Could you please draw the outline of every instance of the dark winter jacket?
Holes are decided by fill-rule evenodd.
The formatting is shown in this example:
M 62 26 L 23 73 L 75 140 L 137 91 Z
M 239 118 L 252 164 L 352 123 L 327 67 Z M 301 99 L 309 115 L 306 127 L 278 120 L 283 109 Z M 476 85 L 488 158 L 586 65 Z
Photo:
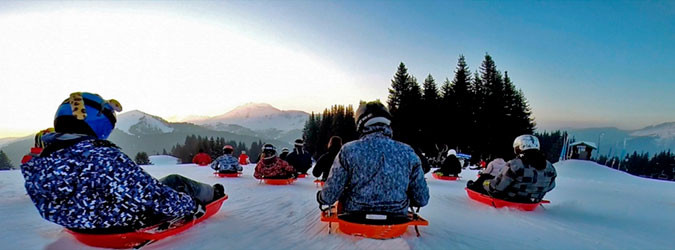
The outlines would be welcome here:
M 261 160 L 259 160 L 255 168 L 254 176 L 256 179 L 269 178 L 276 178 L 291 177 L 295 175 L 295 169 L 291 166 L 285 161 L 277 157 L 270 159 L 265 159 L 261 157 Z
M 428 203 L 429 193 L 422 169 L 420 160 L 412 148 L 405 144 L 391 139 L 392 132 L 390 126 L 378 124 L 363 128 L 361 139 L 344 145 L 334 161 L 327 180 L 322 190 L 317 196 L 318 202 L 323 205 L 331 205 L 339 199 L 346 213 L 368 212 L 405 215 L 409 206 L 421 207 Z
M 289 152 L 282 152 L 279 156 L 279 158 L 283 160 L 287 160 L 287 155 L 288 157 Z
M 341 148 L 336 148 L 338 149 L 329 149 L 329 151 L 320 156 L 315 165 L 312 172 L 314 176 L 318 178 L 322 176 L 322 181 L 325 181 L 328 177 L 330 170 L 337 155 L 340 149 Z
M 238 159 L 233 156 L 229 154 L 224 154 L 211 163 L 210 167 L 215 170 L 221 172 L 226 172 L 233 173 L 238 172 L 243 170 L 243 169 L 240 165 Z
M 306 173 L 308 170 L 312 165 L 312 159 L 310 154 L 303 149 L 298 147 L 295 147 L 293 151 L 287 155 L 286 160 L 289 164 L 295 168 L 298 173 Z
M 521 155 L 507 163 L 507 164 L 495 178 L 488 183 L 487 190 L 494 196 L 507 200 L 517 202 L 537 202 L 541 201 L 546 193 L 552 190 L 555 186 L 555 180 L 557 173 L 553 165 L 549 162 L 537 151 L 527 151 L 526 155 Z
M 68 228 L 79 229 L 94 229 L 118 227 L 128 227 L 139 228 L 145 226 L 150 218 L 166 217 L 179 217 L 191 214 L 196 210 L 196 204 L 188 195 L 176 191 L 162 184 L 145 172 L 118 148 L 108 141 L 68 134 L 53 134 L 43 137 L 51 143 L 42 153 L 40 157 L 34 158 L 21 166 L 27 192 L 43 218 Z
M 435 171 L 435 173 L 441 173 L 445 176 L 449 176 L 451 175 L 455 176 L 459 174 L 460 173 L 462 168 L 460 163 L 456 156 L 454 155 L 449 155 L 443 162 L 439 170 Z

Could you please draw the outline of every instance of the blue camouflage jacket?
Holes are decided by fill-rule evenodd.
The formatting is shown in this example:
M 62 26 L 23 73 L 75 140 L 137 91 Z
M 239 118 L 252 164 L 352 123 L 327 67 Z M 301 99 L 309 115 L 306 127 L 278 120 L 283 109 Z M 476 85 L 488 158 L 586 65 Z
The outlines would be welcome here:
M 241 171 L 244 169 L 239 165 L 239 160 L 231 155 L 227 154 L 226 154 L 219 157 L 214 161 L 211 163 L 210 167 L 215 170 L 220 171 L 227 171 L 234 172 Z
M 139 228 L 147 225 L 148 218 L 185 216 L 194 212 L 196 204 L 188 195 L 176 191 L 162 184 L 143 170 L 113 144 L 107 141 L 90 138 L 79 138 L 69 146 L 57 150 L 48 155 L 35 158 L 21 166 L 27 192 L 42 217 L 50 221 L 68 228 L 79 229 L 96 229 L 116 227 L 130 227 Z
M 343 146 L 334 161 L 329 175 L 321 192 L 317 195 L 318 202 L 323 205 L 331 205 L 338 200 L 343 204 L 344 212 L 370 212 L 406 215 L 408 207 L 412 206 L 419 207 L 424 206 L 428 203 L 429 193 L 421 165 L 421 161 L 412 148 L 405 144 L 391 139 L 392 132 L 389 126 L 383 125 L 375 125 L 364 128 L 363 135 L 359 140 L 348 143 Z

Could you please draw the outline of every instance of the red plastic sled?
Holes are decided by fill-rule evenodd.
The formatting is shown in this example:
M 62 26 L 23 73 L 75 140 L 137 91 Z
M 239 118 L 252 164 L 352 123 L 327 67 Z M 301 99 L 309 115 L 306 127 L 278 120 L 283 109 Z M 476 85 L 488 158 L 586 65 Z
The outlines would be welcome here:
M 551 202 L 547 200 L 543 200 L 538 203 L 523 203 L 511 202 L 495 198 L 488 196 L 467 188 L 465 188 L 469 197 L 470 198 L 476 201 L 492 206 L 496 208 L 507 207 L 519 209 L 525 211 L 532 211 L 536 209 L 540 204 L 547 204 Z
M 429 222 L 421 217 L 413 218 L 412 213 L 409 213 L 410 221 L 406 223 L 390 225 L 376 225 L 362 224 L 345 221 L 338 218 L 337 209 L 338 208 L 334 207 L 329 211 L 322 211 L 321 218 L 321 222 L 338 223 L 338 230 L 345 234 L 359 236 L 376 239 L 389 239 L 398 237 L 405 233 L 409 226 L 428 226 Z
M 313 182 L 317 185 L 318 188 L 318 186 L 323 187 L 325 183 L 325 182 L 318 179 Z
M 227 195 L 217 200 L 212 202 L 206 206 L 206 212 L 203 216 L 191 221 L 181 223 L 178 222 L 165 230 L 160 230 L 159 228 L 163 223 L 144 228 L 134 232 L 115 234 L 89 234 L 76 232 L 66 229 L 66 231 L 74 236 L 77 240 L 86 245 L 103 248 L 130 248 L 139 247 L 158 240 L 180 233 L 205 220 L 218 212 L 224 201 L 228 199 Z
M 234 177 L 238 177 L 242 175 L 242 173 L 224 173 L 214 172 L 214 175 L 222 178 L 225 177 L 230 177 L 230 178 Z
M 461 177 L 457 176 L 445 176 L 434 173 L 432 173 L 432 176 L 436 179 L 442 180 L 453 181 L 457 180 Z
M 291 184 L 296 180 L 293 178 L 289 178 L 287 179 L 262 179 L 262 180 L 265 184 L 274 185 L 287 185 Z
M 298 178 L 306 178 L 307 176 L 307 174 L 300 174 L 299 173 Z

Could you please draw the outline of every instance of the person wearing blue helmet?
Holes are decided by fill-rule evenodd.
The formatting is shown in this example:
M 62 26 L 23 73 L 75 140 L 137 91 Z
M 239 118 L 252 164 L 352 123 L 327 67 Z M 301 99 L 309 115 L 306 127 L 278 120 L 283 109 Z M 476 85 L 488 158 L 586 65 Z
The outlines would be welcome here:
M 21 165 L 26 190 L 41 216 L 47 220 L 75 231 L 93 233 L 115 233 L 132 231 L 168 219 L 182 217 L 197 217 L 203 214 L 205 204 L 224 196 L 224 188 L 219 184 L 212 186 L 197 182 L 178 175 L 170 175 L 158 180 L 148 174 L 114 144 L 107 140 L 116 123 L 116 112 L 120 112 L 123 107 L 115 100 L 106 100 L 96 94 L 84 92 L 74 92 L 58 107 L 54 121 L 54 132 L 43 135 L 42 139 L 47 145 L 40 155 Z

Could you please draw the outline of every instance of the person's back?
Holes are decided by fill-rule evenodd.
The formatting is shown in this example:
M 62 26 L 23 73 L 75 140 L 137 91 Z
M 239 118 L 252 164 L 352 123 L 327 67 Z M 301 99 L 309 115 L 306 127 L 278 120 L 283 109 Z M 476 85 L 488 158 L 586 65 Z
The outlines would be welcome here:
M 502 158 L 497 158 L 493 160 L 492 160 L 482 172 L 482 174 L 488 174 L 492 176 L 497 176 L 501 171 L 505 166 L 506 168 L 507 162 Z
M 312 172 L 315 177 L 322 177 L 322 181 L 326 180 L 330 172 L 330 168 L 331 168 L 335 158 L 340 150 L 342 146 L 342 139 L 338 136 L 332 136 L 329 141 L 328 147 L 328 151 L 319 157 L 314 167 Z
M 546 160 L 545 156 L 539 151 L 539 143 L 536 137 L 529 135 L 524 135 L 517 138 L 514 147 L 516 150 L 517 157 L 509 161 L 501 171 L 494 179 L 489 181 L 488 191 L 494 196 L 502 198 L 510 201 L 521 202 L 537 202 L 541 201 L 546 193 L 552 190 L 555 186 L 555 180 L 557 173 L 552 164 Z
M 295 176 L 295 169 L 291 166 L 285 161 L 276 156 L 276 150 L 274 146 L 270 144 L 265 144 L 263 147 L 263 153 L 261 153 L 261 158 L 258 162 L 255 168 L 254 174 L 254 178 L 259 179 L 273 179 L 290 178 Z
M 242 152 L 239 157 L 239 161 L 240 165 L 246 165 L 250 163 L 249 157 L 248 156 L 245 151 L 242 151 Z
M 367 106 L 363 105 L 356 112 L 359 122 L 358 128 L 361 138 L 344 145 L 338 154 L 330 171 L 331 173 L 323 188 L 317 196 L 318 202 L 323 205 L 331 205 L 339 199 L 346 213 L 370 213 L 368 212 L 405 216 L 409 207 L 421 207 L 427 204 L 429 195 L 420 160 L 412 148 L 405 144 L 391 139 L 392 133 L 389 123 L 390 116 L 381 103 L 376 108 L 384 110 L 369 111 Z
M 233 147 L 229 145 L 224 146 L 224 154 L 215 160 L 211 164 L 211 168 L 221 173 L 236 173 L 243 170 L 239 163 L 239 160 L 232 155 L 233 151 Z
M 200 150 L 198 154 L 196 154 L 193 158 L 193 163 L 194 163 L 201 166 L 205 166 L 211 163 L 212 162 L 212 158 L 202 150 Z
M 455 150 L 451 150 L 448 152 L 448 156 L 443 162 L 439 170 L 435 171 L 435 173 L 440 173 L 445 176 L 458 176 L 462 169 L 461 165 L 457 157 L 456 156 Z
M 312 165 L 312 160 L 311 156 L 308 152 L 303 149 L 304 141 L 301 139 L 297 139 L 295 142 L 295 146 L 292 152 L 287 155 L 285 159 L 290 165 L 294 167 L 299 174 L 305 174 Z

